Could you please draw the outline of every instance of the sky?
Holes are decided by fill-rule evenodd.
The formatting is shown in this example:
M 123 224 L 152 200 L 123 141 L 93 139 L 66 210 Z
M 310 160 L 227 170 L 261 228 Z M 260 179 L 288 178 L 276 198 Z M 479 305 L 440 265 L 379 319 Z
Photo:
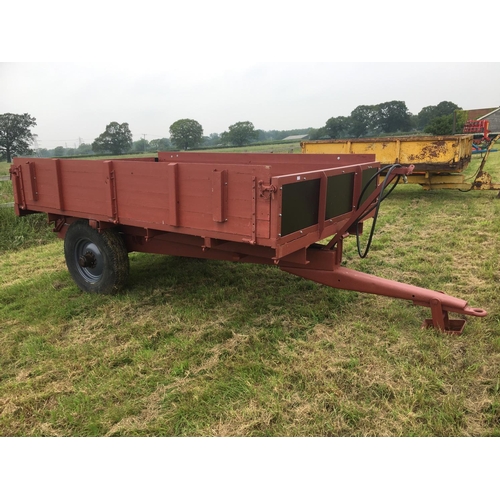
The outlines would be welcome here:
M 113 121 L 128 123 L 136 141 L 144 136 L 148 140 L 169 136 L 169 126 L 177 120 L 185 118 L 194 119 L 202 125 L 205 135 L 222 132 L 238 121 L 251 121 L 258 130 L 285 130 L 310 127 L 319 128 L 332 116 L 347 116 L 357 105 L 370 105 L 393 100 L 404 100 L 410 112 L 416 115 L 424 106 L 435 105 L 444 100 L 451 101 L 464 109 L 474 109 L 500 106 L 500 63 L 419 63 L 277 62 L 176 64 L 175 70 L 163 65 L 143 67 L 106 63 L 0 63 L 0 113 L 28 113 L 37 119 L 37 125 L 32 131 L 38 135 L 39 146 L 50 149 L 59 145 L 73 147 L 81 142 L 90 143 Z
M 27 113 L 36 118 L 39 148 L 73 147 L 81 142 L 90 143 L 113 121 L 128 123 L 135 140 L 168 137 L 170 124 L 186 117 L 200 122 L 206 135 L 225 132 L 234 122 L 251 121 L 258 130 L 285 130 L 323 126 L 331 116 L 347 116 L 357 105 L 371 105 L 393 100 L 403 100 L 411 113 L 416 114 L 424 107 L 448 100 L 465 109 L 500 106 L 500 62 L 491 62 L 494 52 L 484 49 L 496 45 L 496 30 L 485 30 L 478 39 L 460 29 L 469 18 L 453 2 L 428 0 L 402 6 L 397 0 L 349 3 L 317 0 L 307 3 L 296 0 L 253 0 L 249 3 L 230 0 L 197 1 L 147 0 L 127 5 L 117 0 L 87 0 L 84 7 L 79 3 L 60 0 L 48 0 L 36 3 L 10 2 L 2 6 L 2 17 L 12 20 L 2 25 L 4 43 L 0 45 L 0 113 Z

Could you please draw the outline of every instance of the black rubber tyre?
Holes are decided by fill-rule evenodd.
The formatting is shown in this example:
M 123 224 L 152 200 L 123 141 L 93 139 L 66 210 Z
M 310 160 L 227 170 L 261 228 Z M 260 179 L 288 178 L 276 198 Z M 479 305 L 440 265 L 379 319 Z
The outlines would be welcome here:
M 105 294 L 113 294 L 119 291 L 125 285 L 129 272 L 129 262 L 128 253 L 123 240 L 119 233 L 113 229 L 106 229 L 100 233 L 89 226 L 88 221 L 84 220 L 78 220 L 71 224 L 65 236 L 64 249 L 67 267 L 73 279 L 80 289 L 86 292 Z

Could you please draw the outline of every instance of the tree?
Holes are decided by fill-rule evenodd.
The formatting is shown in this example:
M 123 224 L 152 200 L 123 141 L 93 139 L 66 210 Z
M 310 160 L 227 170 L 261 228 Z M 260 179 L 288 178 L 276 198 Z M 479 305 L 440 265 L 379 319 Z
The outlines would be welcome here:
M 149 147 L 149 143 L 146 139 L 142 138 L 137 141 L 132 142 L 132 148 L 133 152 L 143 152 L 147 151 Z
M 119 124 L 118 122 L 112 122 L 106 126 L 106 130 L 92 143 L 92 150 L 96 153 L 101 153 L 122 154 L 130 150 L 132 143 L 132 133 L 130 132 L 128 123 Z
M 64 156 L 65 154 L 65 148 L 61 146 L 59 146 L 54 149 L 54 156 L 59 157 Z
M 452 118 L 454 115 L 455 124 L 455 128 L 454 132 L 458 134 L 462 133 L 464 127 L 467 120 L 468 112 L 459 108 L 455 110 L 454 110 L 452 114 L 451 113 Z
M 168 150 L 171 147 L 169 139 L 165 138 L 161 138 L 159 139 L 155 139 L 150 141 L 149 144 L 149 151 L 153 151 L 155 152 Z
M 338 117 L 333 117 L 327 120 L 326 124 L 323 130 L 323 132 L 331 138 L 334 139 L 345 137 L 348 135 L 351 124 L 349 117 L 340 116 Z
M 376 106 L 370 105 L 362 105 L 355 108 L 351 113 L 350 118 L 351 126 L 349 131 L 352 136 L 356 137 L 362 137 L 375 130 L 376 126 L 376 119 L 377 111 Z
M 270 140 L 272 137 L 270 133 L 270 132 L 262 130 L 263 129 L 258 129 L 257 132 L 257 140 L 261 142 L 268 140 Z
M 448 135 L 453 134 L 453 123 L 455 119 L 455 129 L 456 133 L 460 133 L 463 129 L 466 119 L 466 112 L 462 110 L 457 110 L 452 113 L 448 115 L 444 116 L 439 116 L 433 119 L 427 126 L 423 131 L 434 135 Z M 454 116 L 455 112 L 457 114 Z
M 417 115 L 418 119 L 418 125 L 420 129 L 424 129 L 429 124 L 436 118 L 451 115 L 455 110 L 462 109 L 452 102 L 448 101 L 441 101 L 438 105 L 434 106 L 427 106 L 423 108 Z
M 178 148 L 186 150 L 189 148 L 194 148 L 202 142 L 203 134 L 203 128 L 196 120 L 188 119 L 182 119 L 173 123 L 170 127 L 170 139 Z
M 77 155 L 91 155 L 93 154 L 92 147 L 90 144 L 82 143 L 81 143 L 77 149 L 76 152 Z
M 320 140 L 325 138 L 328 134 L 325 127 L 320 127 L 322 128 L 316 129 L 313 128 L 309 129 L 309 139 L 312 140 Z
M 255 130 L 253 123 L 247 121 L 243 122 L 238 122 L 230 126 L 229 127 L 228 132 L 225 132 L 221 135 L 223 142 L 232 144 L 236 146 L 242 146 L 249 143 L 253 139 L 257 139 L 258 135 L 258 131 Z
M 376 122 L 377 126 L 382 132 L 389 133 L 400 131 L 407 131 L 411 129 L 411 116 L 404 101 L 391 101 L 378 104 L 376 107 Z
M 203 145 L 206 146 L 216 146 L 221 143 L 221 139 L 218 133 L 212 133 L 208 136 L 204 136 L 203 139 Z
M 418 124 L 419 129 L 425 129 L 425 128 L 436 116 L 435 112 L 436 106 L 427 106 L 423 108 L 420 111 L 417 116 Z
M 7 113 L 0 115 L 0 157 L 10 163 L 14 155 L 28 155 L 33 153 L 30 147 L 33 141 L 33 135 L 29 128 L 36 126 L 36 119 L 25 113 L 21 115 L 17 114 Z
M 442 116 L 434 118 L 427 126 L 424 130 L 424 132 L 429 133 L 433 135 L 448 135 L 452 133 L 453 119 L 451 115 L 447 116 Z

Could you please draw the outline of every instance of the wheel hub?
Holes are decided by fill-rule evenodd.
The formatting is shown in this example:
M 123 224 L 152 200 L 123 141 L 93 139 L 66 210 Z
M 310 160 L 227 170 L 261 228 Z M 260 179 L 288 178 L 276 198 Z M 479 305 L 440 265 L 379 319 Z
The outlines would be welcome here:
M 96 262 L 96 257 L 93 252 L 89 251 L 88 250 L 85 254 L 80 256 L 78 260 L 79 265 L 82 267 L 95 268 L 97 261 Z
M 87 238 L 82 238 L 76 242 L 74 252 L 74 261 L 77 265 L 77 270 L 80 276 L 88 283 L 95 284 L 102 278 L 104 271 L 104 257 L 99 247 L 94 242 Z

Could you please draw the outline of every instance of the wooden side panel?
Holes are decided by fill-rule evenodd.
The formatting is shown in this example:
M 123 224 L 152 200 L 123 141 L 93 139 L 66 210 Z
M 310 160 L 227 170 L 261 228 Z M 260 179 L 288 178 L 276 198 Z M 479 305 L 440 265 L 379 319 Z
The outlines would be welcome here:
M 150 223 L 166 225 L 170 224 L 169 201 L 169 170 L 166 165 L 162 165 L 162 169 L 157 163 L 150 162 L 146 163 L 127 161 L 114 161 L 116 179 L 118 214 L 119 219 L 135 220 L 139 224 L 145 227 Z
M 89 162 L 74 160 L 66 160 L 40 159 L 36 158 L 22 163 L 22 171 L 23 181 L 30 194 L 27 200 L 27 207 L 31 210 L 43 209 L 41 211 L 51 210 L 55 212 L 70 211 L 76 213 L 101 215 L 106 214 L 105 193 L 102 177 L 103 162 Z
M 230 169 L 226 170 L 227 174 L 227 206 L 224 211 L 225 215 L 223 221 L 214 220 L 213 167 L 208 168 L 204 165 L 189 165 L 179 171 L 179 183 L 180 223 L 181 227 L 202 229 L 219 232 L 225 234 L 234 234 L 250 238 L 252 231 L 251 219 L 252 215 L 252 172 L 247 173 Z M 261 214 L 265 221 L 269 218 L 269 214 Z
M 94 163 L 77 160 L 60 160 L 61 176 L 61 181 L 63 189 L 65 202 L 65 211 L 88 213 L 99 215 L 108 215 L 109 211 L 109 202 L 108 197 L 109 187 L 103 178 L 103 173 L 105 166 L 103 162 L 98 161 Z M 52 180 L 47 179 L 47 183 L 44 188 L 40 187 L 40 192 L 51 191 L 51 197 L 58 196 L 57 189 Z M 52 164 L 50 170 L 54 168 Z M 51 177 L 54 175 L 52 170 Z
M 166 231 L 176 227 L 183 232 L 221 237 L 238 236 L 243 239 L 252 237 L 252 218 L 256 203 L 253 190 L 253 173 L 255 169 L 244 166 L 229 165 L 222 170 L 218 164 L 151 163 L 113 161 L 116 183 L 118 206 L 118 217 L 120 221 L 154 228 L 163 227 Z M 257 237 L 269 239 L 270 202 L 269 198 L 258 198 L 257 203 Z M 264 180 L 269 183 L 269 170 L 263 169 Z

